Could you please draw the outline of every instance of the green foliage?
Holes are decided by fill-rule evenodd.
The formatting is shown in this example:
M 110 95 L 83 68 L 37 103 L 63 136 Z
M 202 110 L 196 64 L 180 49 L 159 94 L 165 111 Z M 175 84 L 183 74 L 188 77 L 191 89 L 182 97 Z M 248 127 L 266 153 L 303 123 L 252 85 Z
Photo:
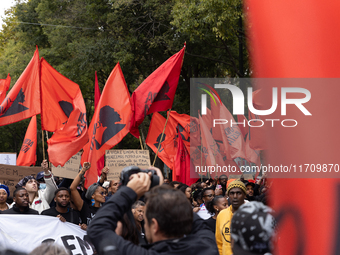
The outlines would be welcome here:
M 183 47 L 185 40 L 187 43 L 186 52 L 173 107 L 177 112 L 189 114 L 189 98 L 190 77 L 208 77 L 247 76 L 250 72 L 245 48 L 241 51 L 245 62 L 240 64 L 239 49 L 240 39 L 245 46 L 243 28 L 238 25 L 242 7 L 238 0 L 169 0 L 29 0 L 25 2 L 18 0 L 16 6 L 6 11 L 11 15 L 4 20 L 5 24 L 0 32 L 0 78 L 5 78 L 10 72 L 13 85 L 25 68 L 34 53 L 36 44 L 39 48 L 40 57 L 44 57 L 56 70 L 76 83 L 80 86 L 86 104 L 88 124 L 93 114 L 94 88 L 94 74 L 97 70 L 100 88 L 103 89 L 105 82 L 115 65 L 119 62 L 122 68 L 130 93 L 134 91 L 140 83 L 160 65 Z M 19 151 L 28 122 L 24 121 L 0 128 L 1 151 Z M 122 148 L 140 148 L 140 142 L 129 134 L 117 147 Z M 141 128 L 145 139 L 151 117 L 148 115 Z M 42 158 L 40 150 L 37 158 Z
M 236 38 L 238 33 L 238 18 L 243 16 L 242 11 L 242 2 L 239 0 L 193 0 L 176 0 L 173 9 L 173 14 L 174 20 L 172 24 L 177 27 L 180 32 L 187 33 L 191 35 L 190 39 L 194 41 L 200 39 L 204 39 L 212 33 L 215 35 L 216 39 L 220 39 L 224 40 Z

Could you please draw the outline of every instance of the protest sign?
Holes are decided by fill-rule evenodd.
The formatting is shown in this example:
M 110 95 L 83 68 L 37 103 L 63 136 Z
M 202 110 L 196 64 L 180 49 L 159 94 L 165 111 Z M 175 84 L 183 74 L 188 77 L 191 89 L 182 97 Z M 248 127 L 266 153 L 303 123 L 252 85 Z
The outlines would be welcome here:
M 144 169 L 148 168 L 150 165 L 150 160 L 149 151 L 147 150 L 106 150 L 106 166 L 110 168 L 109 172 L 108 177 L 107 175 L 108 180 L 119 179 L 122 169 L 127 166 L 136 166 L 141 168 Z
M 26 167 L 22 166 L 4 165 L 0 164 L 0 183 L 8 186 L 11 194 L 12 196 L 14 189 L 15 191 L 15 186 L 22 178 L 26 176 L 31 175 L 35 177 L 38 173 L 42 171 L 42 167 Z
M 70 252 L 70 254 L 85 255 L 89 255 L 94 254 L 94 248 L 86 235 L 86 231 L 82 230 L 80 226 L 67 222 L 62 222 L 58 219 L 60 218 L 43 215 L 18 215 L 2 214 L 0 224 L 0 247 L 3 249 L 9 249 L 22 252 L 29 253 L 43 242 L 52 241 L 58 245 L 62 246 Z
M 0 153 L 0 164 L 12 165 L 16 165 L 16 157 L 17 157 L 16 153 L 12 153 L 4 152 L 5 153 Z
M 52 167 L 52 171 L 55 176 L 73 179 L 77 176 L 78 173 L 80 168 L 81 155 L 82 154 L 78 153 L 77 154 L 73 156 L 67 161 L 63 167 L 60 166 L 56 167 L 53 164 Z

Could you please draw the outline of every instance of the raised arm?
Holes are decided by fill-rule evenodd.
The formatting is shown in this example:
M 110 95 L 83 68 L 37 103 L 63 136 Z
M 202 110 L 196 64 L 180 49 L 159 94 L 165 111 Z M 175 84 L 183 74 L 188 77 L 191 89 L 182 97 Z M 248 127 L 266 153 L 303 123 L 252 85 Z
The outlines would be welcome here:
M 43 169 L 44 173 L 44 179 L 46 184 L 46 188 L 44 192 L 42 194 L 44 195 L 42 195 L 47 202 L 50 203 L 54 197 L 54 194 L 58 187 L 57 186 L 55 182 L 52 174 L 48 166 L 48 161 L 44 159 L 41 165 Z
M 113 248 L 118 249 L 120 255 L 135 254 L 143 255 L 152 254 L 156 254 L 155 252 L 149 251 L 124 239 L 116 234 L 115 230 L 117 226 L 117 222 L 121 220 L 124 214 L 131 209 L 132 204 L 149 189 L 151 183 L 150 176 L 144 173 L 139 173 L 131 176 L 132 177 L 126 187 L 121 187 L 103 206 L 96 214 L 87 229 L 87 233 L 91 241 L 96 248 L 99 254 L 104 254 L 105 249 L 108 252 L 110 248 L 113 254 Z
M 77 210 L 80 211 L 82 207 L 84 202 L 81 197 L 78 191 L 77 192 L 77 187 L 79 184 L 81 180 L 81 178 L 90 167 L 90 163 L 89 162 L 85 162 L 83 165 L 82 169 L 80 170 L 78 174 L 73 181 L 70 187 L 71 193 L 71 198 Z
M 106 179 L 107 181 L 107 174 L 109 173 L 109 169 L 108 167 L 104 167 L 102 170 L 100 178 L 101 179 L 97 182 L 102 186 L 105 181 Z

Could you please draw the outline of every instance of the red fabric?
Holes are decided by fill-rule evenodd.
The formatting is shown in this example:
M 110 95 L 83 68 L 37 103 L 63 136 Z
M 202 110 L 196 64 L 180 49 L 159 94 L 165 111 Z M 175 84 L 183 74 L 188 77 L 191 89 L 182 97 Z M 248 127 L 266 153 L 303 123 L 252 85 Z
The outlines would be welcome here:
M 61 165 L 62 166 L 88 142 L 88 138 L 86 116 L 86 110 L 84 100 L 78 85 L 65 77 L 55 70 L 43 57 L 41 60 L 41 85 L 42 111 L 41 115 L 42 129 L 55 132 L 51 138 L 47 141 L 48 147 L 49 161 L 55 166 Z
M 94 98 L 94 105 L 95 109 L 96 109 L 100 99 L 101 95 L 101 94 L 98 82 L 97 73 L 95 70 L 95 83 Z
M 249 162 L 255 163 L 258 167 L 259 166 L 261 165 L 260 158 L 260 151 L 258 150 L 253 150 L 250 146 L 249 136 L 247 136 L 245 146 L 246 160 Z
M 215 115 L 213 115 L 214 111 L 213 113 L 208 107 L 206 110 L 207 111 L 206 115 L 201 115 L 201 117 L 209 131 L 212 133 L 213 133 L 213 120 Z M 219 137 L 217 136 L 215 137 L 214 138 L 214 139 L 218 139 Z
M 86 176 L 85 187 L 87 188 L 92 184 L 97 181 L 98 174 L 97 163 L 100 158 L 105 155 L 105 151 L 110 149 L 120 142 L 126 135 L 130 129 L 131 112 L 130 95 L 121 69 L 119 63 L 118 63 L 112 71 L 106 83 L 101 95 L 99 103 L 96 109 L 89 128 L 90 141 L 84 147 L 81 163 L 90 162 L 92 167 L 86 172 L 85 178 Z
M 16 165 L 21 166 L 28 166 L 35 165 L 36 161 L 36 157 L 37 137 L 37 125 L 36 116 L 33 116 L 27 129 L 25 137 L 18 157 L 16 163 Z
M 249 13 L 251 57 L 256 77 L 291 77 L 338 78 L 340 62 L 340 26 L 339 19 L 340 1 L 333 1 L 301 0 L 303 1 L 285 0 L 273 1 L 269 0 L 257 1 L 249 0 L 245 3 Z M 318 177 L 317 173 L 312 174 L 313 178 L 306 179 L 312 175 L 304 172 L 302 178 L 291 178 L 274 180 L 271 189 L 273 207 L 276 213 L 280 213 L 284 216 L 278 224 L 278 231 L 276 235 L 281 237 L 277 244 L 275 254 L 306 254 L 310 255 L 329 254 L 335 254 L 339 251 L 338 242 L 339 231 L 338 227 L 339 215 L 339 178 L 327 168 L 329 174 L 334 174 L 334 178 L 323 179 Z M 329 164 L 339 163 L 339 154 L 338 150 L 340 142 L 339 131 L 340 122 L 335 110 L 339 108 L 339 100 L 340 88 L 338 82 L 330 86 L 331 80 L 322 84 L 313 84 L 315 79 L 311 79 L 306 87 L 311 92 L 311 100 L 304 105 L 313 116 L 303 116 L 299 110 L 287 112 L 287 116 L 281 116 L 280 111 L 272 116 L 281 119 L 297 119 L 298 125 L 293 128 L 271 128 L 267 134 L 268 148 L 267 162 L 272 165 L 280 165 Z M 288 190 L 294 191 L 294 195 L 287 195 Z M 299 87 L 303 86 L 300 81 Z
M 96 71 L 95 74 L 95 83 L 94 100 L 94 109 L 96 109 L 100 99 L 101 95 L 101 94 L 98 82 L 97 73 Z M 101 175 L 101 171 L 104 167 L 105 163 L 105 158 L 103 155 L 97 162 L 97 172 L 99 177 Z
M 177 152 L 174 163 L 173 177 L 173 181 L 178 181 L 184 183 L 189 186 L 197 181 L 199 178 L 198 174 L 194 172 L 194 167 L 192 166 L 190 156 L 183 142 L 182 137 L 181 135 L 178 135 L 178 145 Z
M 171 169 L 173 169 L 173 160 L 175 159 L 169 157 L 168 153 L 164 150 L 164 142 L 168 142 L 168 150 L 171 151 L 170 155 L 176 155 L 175 150 L 176 152 L 174 141 L 174 131 L 171 125 L 166 126 L 164 134 L 161 141 L 161 136 L 163 131 L 166 120 L 161 114 L 155 112 L 152 117 L 149 128 L 148 134 L 146 140 L 147 145 L 156 153 L 158 148 L 159 143 L 161 143 L 158 153 L 158 157 Z
M 255 150 L 266 150 L 267 148 L 266 137 L 266 125 L 261 126 L 262 122 L 260 121 L 269 117 L 267 116 L 262 116 L 256 115 L 249 111 L 248 112 L 248 116 L 249 120 L 253 120 L 251 122 L 251 126 L 249 126 L 249 132 L 250 148 L 254 149 Z M 264 100 L 261 98 L 264 97 L 264 91 L 260 89 L 259 90 L 255 90 L 252 94 L 253 100 L 252 100 L 254 108 L 258 110 L 268 109 L 270 108 L 266 108 L 263 104 Z M 259 126 L 257 127 L 250 127 L 252 126 Z
M 237 115 L 237 118 L 238 126 L 243 136 L 244 139 L 248 133 L 249 129 L 247 120 L 244 115 Z
M 133 93 L 131 97 L 132 101 L 132 109 L 133 113 L 132 122 L 130 133 L 139 138 L 139 133 L 138 126 L 142 123 L 146 115 L 156 112 L 165 111 L 171 108 L 174 98 L 181 70 L 184 54 L 185 46 L 183 49 L 171 57 L 166 61 L 144 80 Z
M 221 103 L 216 105 L 212 104 L 211 107 L 212 107 L 211 111 L 214 119 L 221 119 L 229 121 L 225 124 L 216 124 L 214 128 L 220 128 L 221 139 L 223 143 L 224 150 L 222 150 L 229 160 L 234 159 L 238 157 L 245 158 L 245 148 L 244 139 L 240 130 L 233 117 L 229 111 L 223 103 Z
M 201 131 L 202 147 L 203 153 L 205 160 L 205 166 L 216 166 L 217 164 L 220 166 L 224 165 L 223 158 L 221 154 L 220 155 L 220 150 L 216 142 L 213 138 L 205 123 L 201 117 L 200 115 L 199 118 Z
M 30 62 L 15 84 L 9 92 L 7 96 L 2 103 L 0 107 L 0 126 L 10 124 L 33 116 L 39 114 L 41 110 L 40 103 L 40 85 L 39 80 L 40 72 L 40 68 L 39 53 L 37 48 Z
M 201 145 L 200 130 L 199 122 L 198 118 L 190 116 L 190 147 L 197 147 Z
M 186 114 L 180 114 L 175 111 L 171 111 L 168 122 L 173 128 L 175 136 L 177 137 L 179 132 L 182 137 L 182 140 L 184 144 L 188 151 L 189 153 L 190 151 L 190 116 Z
M 11 78 L 9 73 L 6 79 L 0 79 L 0 103 L 2 103 L 6 96 L 6 94 L 10 86 Z
M 58 72 L 43 58 L 41 60 L 41 88 L 42 96 L 41 100 L 42 104 L 42 113 L 41 115 L 42 129 L 47 131 L 54 132 L 64 126 L 74 108 L 73 103 L 74 99 L 80 91 L 79 86 L 75 83 L 67 78 L 63 76 Z

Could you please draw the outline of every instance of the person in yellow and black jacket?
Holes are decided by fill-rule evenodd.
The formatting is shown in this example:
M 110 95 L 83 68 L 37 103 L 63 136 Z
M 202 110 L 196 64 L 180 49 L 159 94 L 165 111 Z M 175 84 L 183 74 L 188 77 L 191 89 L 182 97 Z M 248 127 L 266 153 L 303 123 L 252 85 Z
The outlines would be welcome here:
M 228 185 L 226 194 L 231 205 L 226 209 L 222 210 L 217 217 L 216 222 L 216 231 L 215 233 L 216 241 L 219 252 L 220 255 L 229 255 L 233 254 L 231 245 L 230 230 L 230 226 L 233 215 L 236 210 L 245 202 L 244 200 L 246 196 L 246 188 L 243 182 L 239 180 L 235 180 Z

